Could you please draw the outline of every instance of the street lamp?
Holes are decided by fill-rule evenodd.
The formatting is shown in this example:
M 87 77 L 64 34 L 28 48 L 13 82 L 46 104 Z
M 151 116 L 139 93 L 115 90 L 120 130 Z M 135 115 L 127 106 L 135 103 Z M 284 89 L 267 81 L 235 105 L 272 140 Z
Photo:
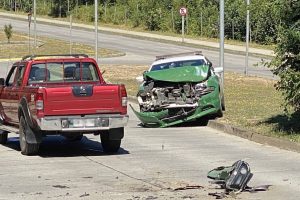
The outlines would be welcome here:
M 31 54 L 31 50 L 30 39 L 30 31 L 31 19 L 32 15 L 31 10 L 28 14 L 28 25 L 29 29 L 28 36 L 29 34 L 28 41 L 28 50 L 29 54 Z
M 220 67 L 224 69 L 224 0 L 220 0 L 220 56 L 219 54 L 220 59 L 219 64 L 220 62 Z
M 36 0 L 34 0 L 34 46 L 36 49 L 37 43 L 37 39 L 36 36 L 37 38 L 36 31 Z
M 98 0 L 95 0 L 95 57 L 97 63 L 98 61 Z
M 250 0 L 247 0 L 247 10 L 246 25 L 246 51 L 245 66 L 245 70 L 244 72 L 247 77 L 248 74 L 248 67 L 249 51 L 249 40 L 250 24 L 250 15 L 249 10 Z

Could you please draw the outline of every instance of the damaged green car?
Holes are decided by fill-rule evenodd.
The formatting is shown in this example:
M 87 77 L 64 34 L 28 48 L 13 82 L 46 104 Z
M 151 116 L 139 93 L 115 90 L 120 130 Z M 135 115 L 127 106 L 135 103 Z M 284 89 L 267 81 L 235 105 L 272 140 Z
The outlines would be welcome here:
M 156 61 L 152 65 L 148 71 L 144 72 L 143 76 L 136 79 L 143 83 L 140 86 L 137 96 L 140 109 L 140 112 L 133 109 L 134 112 L 145 127 L 166 127 L 194 120 L 207 115 L 222 116 L 222 112 L 225 108 L 223 93 L 222 74 L 223 70 L 219 68 L 214 69 L 210 61 L 200 53 L 194 53 L 196 54 L 186 56 L 172 55 L 158 57 Z

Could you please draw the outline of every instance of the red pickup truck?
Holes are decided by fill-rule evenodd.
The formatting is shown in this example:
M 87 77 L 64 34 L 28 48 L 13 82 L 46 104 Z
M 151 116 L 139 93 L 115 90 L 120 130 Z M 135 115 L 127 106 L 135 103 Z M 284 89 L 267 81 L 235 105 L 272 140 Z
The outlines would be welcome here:
M 128 123 L 127 106 L 127 93 L 124 85 L 111 84 L 107 84 L 104 80 L 95 60 L 83 54 L 73 54 L 71 55 L 36 55 L 23 57 L 21 61 L 14 63 L 6 78 L 0 78 L 0 143 L 6 144 L 9 132 L 15 132 L 19 134 L 21 153 L 25 155 L 30 155 L 37 154 L 43 136 L 60 134 L 71 140 L 81 140 L 83 134 L 91 134 L 100 135 L 102 147 L 104 152 L 113 153 L 119 151 L 121 140 L 124 136 L 124 127 Z

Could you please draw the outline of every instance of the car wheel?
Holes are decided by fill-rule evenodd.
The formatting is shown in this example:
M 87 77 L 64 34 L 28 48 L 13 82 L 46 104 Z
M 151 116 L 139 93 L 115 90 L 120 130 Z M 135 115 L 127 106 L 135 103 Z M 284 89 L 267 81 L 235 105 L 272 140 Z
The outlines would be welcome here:
M 39 149 L 39 144 L 33 143 L 28 143 L 26 139 L 26 132 L 29 131 L 30 127 L 27 124 L 23 116 L 22 115 L 20 119 L 19 132 L 19 138 L 21 153 L 24 155 L 33 155 L 37 154 L 37 153 Z
M 68 135 L 62 135 L 69 141 L 81 141 L 82 137 L 83 139 L 83 134 L 73 134 L 75 135 L 70 134 Z
M 119 149 L 121 144 L 121 139 L 117 140 L 113 140 L 109 139 L 109 134 L 107 130 L 106 132 L 101 134 L 100 136 L 101 138 L 101 142 L 103 150 L 106 153 L 114 153 L 118 152 Z
M 5 131 L 0 130 L 0 144 L 6 144 L 8 136 L 8 133 Z

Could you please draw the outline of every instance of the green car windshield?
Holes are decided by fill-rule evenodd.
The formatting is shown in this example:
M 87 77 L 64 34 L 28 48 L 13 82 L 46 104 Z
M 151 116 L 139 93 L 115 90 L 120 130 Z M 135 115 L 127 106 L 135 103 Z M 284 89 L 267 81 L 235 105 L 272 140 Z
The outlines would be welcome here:
M 206 64 L 204 60 L 202 59 L 198 59 L 196 60 L 188 60 L 178 61 L 170 62 L 166 63 L 158 64 L 152 66 L 150 71 L 155 71 L 169 69 L 182 67 L 193 66 L 199 66 L 204 65 Z

